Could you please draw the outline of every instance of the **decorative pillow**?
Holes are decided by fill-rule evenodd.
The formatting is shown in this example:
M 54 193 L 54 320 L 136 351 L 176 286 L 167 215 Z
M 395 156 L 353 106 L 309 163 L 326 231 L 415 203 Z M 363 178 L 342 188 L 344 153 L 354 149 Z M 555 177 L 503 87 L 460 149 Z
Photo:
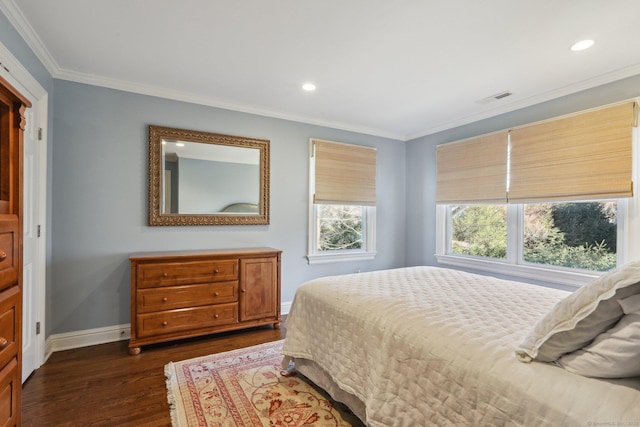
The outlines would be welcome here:
M 614 327 L 596 337 L 594 341 L 582 349 L 562 356 L 555 363 L 570 372 L 583 376 L 601 378 L 620 378 L 640 376 L 640 312 L 624 315 Z
M 533 329 L 525 338 L 516 350 L 516 356 L 520 361 L 529 362 L 534 359 L 547 362 L 555 361 L 564 354 L 572 352 L 582 348 L 590 343 L 599 335 L 613 326 L 624 314 L 621 305 L 616 301 L 640 293 L 640 261 L 633 261 L 625 264 L 604 274 L 588 284 L 580 288 L 564 299 L 559 302 L 537 322 Z

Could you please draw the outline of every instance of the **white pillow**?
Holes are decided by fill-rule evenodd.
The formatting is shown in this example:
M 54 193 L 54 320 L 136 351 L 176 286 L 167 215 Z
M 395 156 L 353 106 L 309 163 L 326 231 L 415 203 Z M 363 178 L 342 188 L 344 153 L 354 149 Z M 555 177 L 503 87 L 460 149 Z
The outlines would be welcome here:
M 618 301 L 621 306 L 624 313 L 627 314 L 635 313 L 640 314 L 640 294 L 637 294 Z
M 640 293 L 640 261 L 634 261 L 612 270 L 604 274 L 590 283 L 580 288 L 557 304 L 537 322 L 533 329 L 516 349 L 516 356 L 520 361 L 529 362 L 534 359 L 547 362 L 555 361 L 564 354 L 573 352 L 589 344 L 596 337 L 610 328 L 624 315 L 621 305 L 616 301 Z
M 594 341 L 582 349 L 562 356 L 555 363 L 570 372 L 587 377 L 606 378 L 620 378 L 640 376 L 640 313 L 625 314 L 614 327 L 596 337 Z

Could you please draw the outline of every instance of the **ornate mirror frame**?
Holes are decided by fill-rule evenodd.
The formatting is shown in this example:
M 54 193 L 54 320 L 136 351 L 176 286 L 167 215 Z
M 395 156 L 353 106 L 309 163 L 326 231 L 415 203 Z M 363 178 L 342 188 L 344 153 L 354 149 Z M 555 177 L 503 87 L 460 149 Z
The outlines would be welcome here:
M 270 155 L 269 140 L 242 137 L 205 132 L 149 125 L 149 151 L 148 155 L 149 163 L 148 185 L 149 197 L 149 226 L 155 226 L 227 225 L 262 225 L 269 224 Z M 259 169 L 260 183 L 258 209 L 258 213 L 230 213 L 218 214 L 164 213 L 162 207 L 163 200 L 162 193 L 162 185 L 164 169 L 164 163 L 162 141 L 177 141 L 192 142 L 244 148 L 253 148 L 259 150 Z

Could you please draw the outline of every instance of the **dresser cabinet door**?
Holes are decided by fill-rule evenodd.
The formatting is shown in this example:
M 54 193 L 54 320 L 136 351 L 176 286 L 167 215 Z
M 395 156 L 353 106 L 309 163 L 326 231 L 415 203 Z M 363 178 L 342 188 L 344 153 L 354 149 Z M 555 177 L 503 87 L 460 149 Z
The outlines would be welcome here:
M 265 258 L 249 258 L 240 260 L 241 289 L 240 296 L 240 320 L 242 321 L 277 317 L 278 303 L 277 274 L 277 257 L 267 257 Z
M 0 293 L 0 369 L 11 359 L 15 357 L 19 350 L 19 343 L 21 322 L 19 317 L 20 311 L 20 292 L 19 287 L 15 286 Z
M 0 290 L 7 288 L 16 284 L 18 280 L 18 269 L 17 262 L 19 258 L 17 257 L 19 240 L 17 235 L 19 226 L 17 217 L 12 216 L 8 218 L 0 217 Z
M 19 391 L 22 386 L 20 381 L 17 360 L 16 356 L 11 361 L 4 366 L 0 371 L 0 426 L 15 426 L 18 422 L 19 401 L 20 397 Z
M 21 321 L 20 314 L 21 294 L 18 286 L 14 286 L 0 293 L 0 426 L 13 426 L 18 424 L 20 407 L 21 383 L 20 367 L 18 365 L 18 360 L 20 348 L 20 335 Z

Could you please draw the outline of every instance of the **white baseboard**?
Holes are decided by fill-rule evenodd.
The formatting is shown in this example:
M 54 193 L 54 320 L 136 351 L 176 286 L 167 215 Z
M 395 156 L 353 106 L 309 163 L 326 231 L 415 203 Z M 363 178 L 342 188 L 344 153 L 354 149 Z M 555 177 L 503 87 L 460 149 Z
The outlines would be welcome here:
M 98 328 L 53 335 L 49 336 L 50 345 L 47 345 L 51 353 L 59 351 L 101 344 L 130 339 L 130 324 L 124 324 L 115 326 Z
M 52 348 L 53 344 L 52 343 L 51 337 L 47 337 L 45 341 L 43 364 L 47 361 L 53 352 Z
M 47 338 L 45 345 L 45 361 L 54 352 L 89 346 L 130 339 L 130 324 L 123 324 L 114 326 L 72 332 L 52 335 Z M 288 314 L 291 307 L 292 301 L 281 303 L 281 314 L 284 315 Z
M 292 303 L 292 301 L 288 301 L 286 302 L 282 302 L 281 305 L 281 313 L 282 315 L 286 315 L 289 313 Z

